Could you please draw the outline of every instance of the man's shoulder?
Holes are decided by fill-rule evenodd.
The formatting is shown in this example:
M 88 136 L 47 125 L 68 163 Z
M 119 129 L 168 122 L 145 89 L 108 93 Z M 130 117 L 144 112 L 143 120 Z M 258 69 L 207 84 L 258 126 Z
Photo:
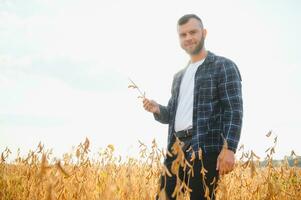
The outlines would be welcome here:
M 220 74 L 229 76 L 235 74 L 238 76 L 241 81 L 241 76 L 238 68 L 234 61 L 233 61 L 230 59 L 223 56 L 216 55 L 212 53 L 211 53 L 213 57 L 212 68 L 216 74 Z
M 185 73 L 186 67 L 179 70 L 179 71 L 174 74 L 174 79 L 178 79 L 179 78 Z
M 236 66 L 235 62 L 232 60 L 226 57 L 219 55 L 217 55 L 209 51 L 208 50 L 208 55 L 210 59 L 211 62 L 215 65 L 219 66 L 223 66 L 227 67 Z

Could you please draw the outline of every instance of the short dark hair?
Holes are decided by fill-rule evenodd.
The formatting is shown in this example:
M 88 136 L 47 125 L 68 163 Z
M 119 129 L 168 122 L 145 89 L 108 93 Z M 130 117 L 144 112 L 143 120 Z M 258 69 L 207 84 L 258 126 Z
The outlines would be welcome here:
M 177 24 L 180 26 L 181 25 L 186 24 L 189 20 L 193 18 L 199 21 L 200 23 L 201 28 L 203 28 L 203 24 L 201 18 L 194 14 L 187 14 L 183 16 L 179 19 Z

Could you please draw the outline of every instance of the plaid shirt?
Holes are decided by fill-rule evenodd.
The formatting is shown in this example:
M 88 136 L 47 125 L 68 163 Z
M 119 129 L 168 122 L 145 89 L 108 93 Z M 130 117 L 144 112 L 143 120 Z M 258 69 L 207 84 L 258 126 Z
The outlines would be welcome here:
M 205 60 L 198 68 L 195 75 L 195 81 L 193 107 L 193 134 L 191 144 L 194 151 L 198 151 L 201 147 L 204 153 L 215 152 L 220 152 L 223 146 L 224 138 L 227 142 L 229 149 L 236 152 L 239 140 L 242 125 L 243 107 L 241 87 L 241 78 L 240 73 L 236 65 L 230 60 L 226 58 L 218 56 L 208 51 L 208 54 Z M 155 114 L 154 116 L 157 121 L 165 124 L 169 124 L 168 139 L 168 149 L 170 149 L 175 140 L 174 132 L 175 118 L 177 108 L 179 91 L 182 78 L 185 72 L 186 68 L 175 74 L 172 85 L 171 96 L 167 106 L 159 105 L 160 109 L 160 115 Z

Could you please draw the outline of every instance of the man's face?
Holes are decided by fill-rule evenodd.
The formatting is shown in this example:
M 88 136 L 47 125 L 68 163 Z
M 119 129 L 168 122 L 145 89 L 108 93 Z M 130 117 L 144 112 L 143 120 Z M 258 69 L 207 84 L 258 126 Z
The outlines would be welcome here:
M 205 35 L 205 30 L 201 28 L 200 23 L 197 19 L 191 18 L 187 23 L 178 26 L 178 31 L 180 43 L 181 47 L 190 55 L 195 55 L 199 53 L 202 49 L 204 45 Z

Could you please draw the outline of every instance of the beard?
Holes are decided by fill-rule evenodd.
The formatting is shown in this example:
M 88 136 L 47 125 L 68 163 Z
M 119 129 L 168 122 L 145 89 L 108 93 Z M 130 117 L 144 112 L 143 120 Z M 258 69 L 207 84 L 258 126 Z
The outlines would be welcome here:
M 191 55 L 195 55 L 199 54 L 201 50 L 202 50 L 204 46 L 204 42 L 205 38 L 206 37 L 202 36 L 201 39 L 197 44 L 195 48 L 191 51 L 186 50 L 187 53 Z

